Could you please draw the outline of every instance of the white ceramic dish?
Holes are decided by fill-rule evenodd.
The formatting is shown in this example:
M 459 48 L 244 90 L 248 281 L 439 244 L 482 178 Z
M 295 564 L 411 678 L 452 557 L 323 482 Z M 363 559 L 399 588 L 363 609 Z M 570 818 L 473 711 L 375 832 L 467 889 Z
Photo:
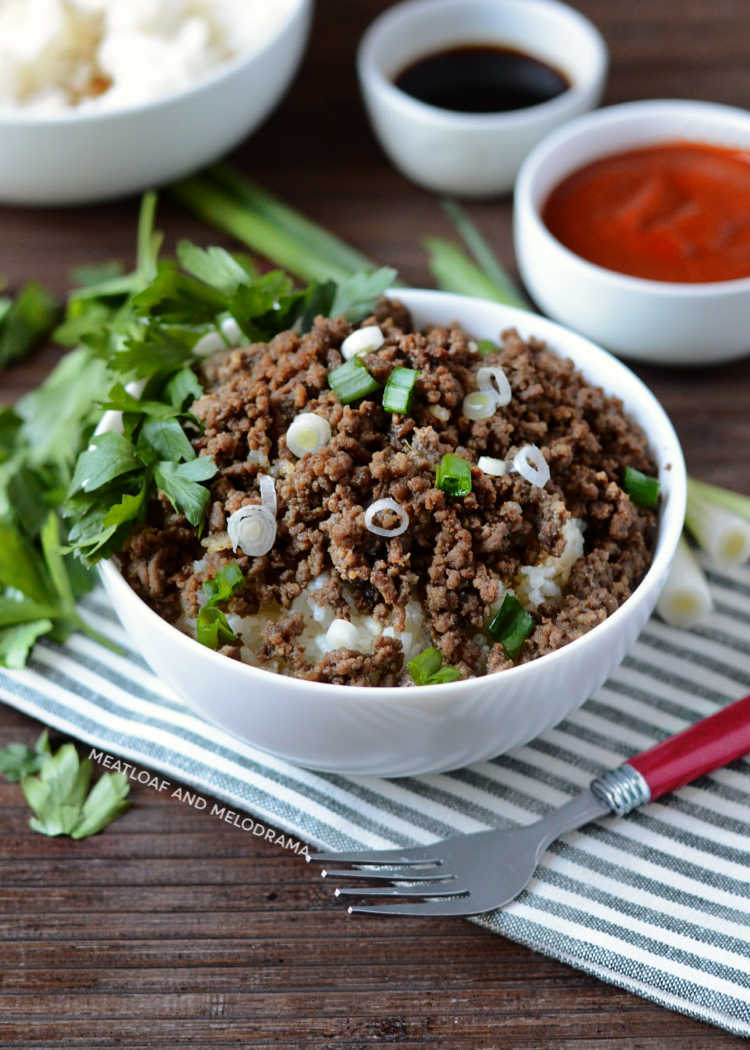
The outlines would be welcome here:
M 160 677 L 176 691 L 194 711 L 255 746 L 305 766 L 344 773 L 397 776 L 455 768 L 505 752 L 542 733 L 586 700 L 617 667 L 651 613 L 666 577 L 682 529 L 686 495 L 685 466 L 677 437 L 664 411 L 649 390 L 623 364 L 582 337 L 530 313 L 481 300 L 437 292 L 398 289 L 397 294 L 411 310 L 416 326 L 457 321 L 478 338 L 497 338 L 500 331 L 513 324 L 525 337 L 535 335 L 574 361 L 588 379 L 622 398 L 631 416 L 646 430 L 659 468 L 663 499 L 657 545 L 652 565 L 636 592 L 604 623 L 563 649 L 508 671 L 451 684 L 416 688 L 353 687 L 300 681 L 233 661 L 204 647 L 165 622 L 134 593 L 112 562 L 101 565 L 101 575 L 113 606 L 139 650 Z M 109 417 L 108 426 L 117 426 L 117 418 Z
M 220 157 L 256 128 L 278 103 L 296 71 L 308 37 L 313 0 L 299 0 L 292 13 L 262 50 L 228 63 L 191 88 L 154 101 L 121 109 L 84 114 L 74 111 L 46 118 L 4 110 L 0 115 L 0 202 L 8 204 L 55 205 L 93 202 L 123 195 L 176 179 Z
M 608 62 L 606 45 L 596 28 L 576 10 L 554 0 L 411 0 L 390 7 L 371 24 L 360 44 L 357 61 L 360 84 L 372 126 L 386 154 L 403 174 L 429 190 L 466 197 L 492 197 L 510 190 L 524 156 L 552 129 L 597 105 L 603 91 Z M 415 59 L 446 47 L 474 43 L 497 43 L 515 47 L 554 65 L 568 76 L 572 87 L 556 98 L 525 110 L 495 114 L 467 114 L 440 109 L 417 101 L 393 85 L 393 78 Z
M 675 100 L 625 103 L 585 115 L 553 133 L 534 149 L 522 166 L 516 186 L 514 208 L 515 251 L 521 274 L 530 294 L 545 313 L 625 357 L 662 364 L 699 365 L 717 363 L 741 357 L 750 351 L 750 278 L 701 284 L 681 284 L 636 278 L 611 271 L 582 259 L 559 242 L 544 225 L 540 213 L 551 190 L 568 174 L 599 157 L 640 146 L 683 139 L 750 149 L 750 112 L 712 103 Z

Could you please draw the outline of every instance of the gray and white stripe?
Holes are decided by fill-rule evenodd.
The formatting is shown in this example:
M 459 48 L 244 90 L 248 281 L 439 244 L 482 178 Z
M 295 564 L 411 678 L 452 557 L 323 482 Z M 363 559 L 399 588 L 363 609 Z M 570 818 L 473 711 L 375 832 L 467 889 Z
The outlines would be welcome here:
M 310 772 L 254 750 L 191 714 L 133 652 L 102 591 L 87 598 L 84 609 L 102 631 L 126 650 L 124 657 L 110 654 L 89 639 L 74 634 L 64 646 L 40 643 L 26 671 L 0 671 L 0 699 L 59 730 L 219 797 L 311 843 L 332 848 L 426 843 L 456 831 L 473 831 L 496 824 L 528 822 L 585 787 L 592 776 L 750 691 L 750 567 L 729 575 L 709 571 L 717 608 L 709 623 L 689 633 L 652 620 L 615 676 L 575 716 L 511 755 L 448 774 L 386 780 Z M 528 890 L 507 909 L 477 920 L 484 926 L 662 1004 L 747 1036 L 750 1026 L 750 764 L 742 760 L 621 821 L 605 819 L 552 845 Z

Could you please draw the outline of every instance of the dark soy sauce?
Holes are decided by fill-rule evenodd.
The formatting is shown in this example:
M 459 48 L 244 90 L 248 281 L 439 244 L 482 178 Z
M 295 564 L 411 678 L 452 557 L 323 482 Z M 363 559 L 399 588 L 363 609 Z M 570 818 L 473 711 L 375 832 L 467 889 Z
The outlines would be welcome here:
M 397 87 L 419 101 L 439 108 L 468 113 L 493 113 L 524 109 L 553 99 L 569 88 L 571 84 L 565 75 L 545 62 L 510 47 L 476 44 L 451 48 L 422 57 L 409 65 L 394 80 Z

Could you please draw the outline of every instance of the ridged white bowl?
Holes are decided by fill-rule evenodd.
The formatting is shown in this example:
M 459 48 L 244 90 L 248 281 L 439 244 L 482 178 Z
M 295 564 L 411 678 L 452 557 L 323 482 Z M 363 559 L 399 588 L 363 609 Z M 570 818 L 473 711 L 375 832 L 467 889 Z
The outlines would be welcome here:
M 68 112 L 48 117 L 4 110 L 0 114 L 0 201 L 5 204 L 54 205 L 90 203 L 131 193 L 177 179 L 219 158 L 257 128 L 281 99 L 298 67 L 308 37 L 313 0 L 300 0 L 266 45 L 258 51 L 225 64 L 192 87 L 146 103 L 100 112 Z
M 621 397 L 631 417 L 645 429 L 658 466 L 663 497 L 654 562 L 636 592 L 604 623 L 562 649 L 514 669 L 456 683 L 416 688 L 352 687 L 300 681 L 236 662 L 205 648 L 164 621 L 136 595 L 111 562 L 101 566 L 101 575 L 113 606 L 133 641 L 156 672 L 195 712 L 255 746 L 305 766 L 342 773 L 398 776 L 455 768 L 499 754 L 528 741 L 555 724 L 586 700 L 615 670 L 651 614 L 666 576 L 682 529 L 686 495 L 686 477 L 683 456 L 672 425 L 655 397 L 626 366 L 582 337 L 534 314 L 480 300 L 433 291 L 397 290 L 419 327 L 458 321 L 477 338 L 497 339 L 501 330 L 514 325 L 523 337 L 538 336 L 562 355 L 570 357 L 588 380 Z

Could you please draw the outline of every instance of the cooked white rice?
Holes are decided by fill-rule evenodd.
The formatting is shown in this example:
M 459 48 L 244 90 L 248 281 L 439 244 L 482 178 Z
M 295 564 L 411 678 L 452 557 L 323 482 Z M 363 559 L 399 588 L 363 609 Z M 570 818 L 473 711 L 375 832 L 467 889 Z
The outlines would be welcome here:
M 264 645 L 263 632 L 266 625 L 290 614 L 301 614 L 306 625 L 298 643 L 304 646 L 306 656 L 313 664 L 327 653 L 341 647 L 366 654 L 372 654 L 376 639 L 381 636 L 400 639 L 407 662 L 432 644 L 423 609 L 417 600 L 410 601 L 406 608 L 406 622 L 403 630 L 397 630 L 394 625 L 356 611 L 353 601 L 348 601 L 348 619 L 337 618 L 333 608 L 318 603 L 317 594 L 330 579 L 324 573 L 296 598 L 288 610 L 280 607 L 267 608 L 254 615 L 244 617 L 227 613 L 228 623 L 242 643 L 241 657 L 243 661 L 282 673 L 286 670 L 281 661 L 261 664 L 260 655 Z M 535 565 L 521 567 L 510 589 L 501 587 L 493 611 L 498 609 L 506 593 L 514 593 L 525 607 L 534 610 L 543 602 L 554 604 L 560 599 L 575 561 L 582 556 L 584 547 L 583 524 L 579 519 L 569 519 L 564 526 L 565 549 L 559 557 L 546 555 Z M 483 649 L 486 658 L 493 642 L 479 633 L 474 639 Z M 178 626 L 195 636 L 195 620 L 182 619 Z M 193 562 L 193 571 L 199 573 L 207 567 L 206 559 Z
M 228 59 L 262 49 L 300 0 L 0 0 L 0 106 L 44 114 L 68 110 L 73 106 L 86 111 L 118 108 L 154 99 L 188 87 Z

